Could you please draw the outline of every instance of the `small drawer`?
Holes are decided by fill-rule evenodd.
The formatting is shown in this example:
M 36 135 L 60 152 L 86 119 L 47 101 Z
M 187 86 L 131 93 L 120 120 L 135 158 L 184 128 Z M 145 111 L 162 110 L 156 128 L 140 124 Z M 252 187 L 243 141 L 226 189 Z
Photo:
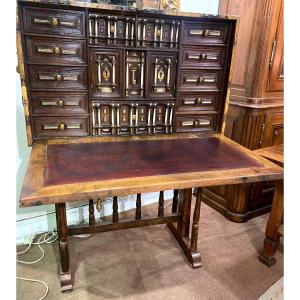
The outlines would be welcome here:
M 195 45 L 202 44 L 226 44 L 227 40 L 228 32 L 228 24 L 224 23 L 199 22 L 198 22 L 184 22 L 182 41 L 185 44 Z
M 192 93 L 178 94 L 178 105 L 177 112 L 194 111 L 218 111 L 219 105 L 219 100 L 220 94 L 218 93 L 209 93 L 204 92 L 200 93 Z
M 73 118 L 65 117 L 61 118 L 57 117 L 33 117 L 33 123 L 35 138 L 42 138 L 61 137 L 84 136 L 88 136 L 88 116 L 84 117 L 79 117 Z
M 24 31 L 27 33 L 32 33 L 52 35 L 70 36 L 83 37 L 85 36 L 85 14 L 83 11 L 79 11 L 51 9 L 36 8 L 28 7 L 24 7 L 23 11 Z
M 217 68 L 223 68 L 224 64 L 225 48 L 223 47 L 200 47 L 184 46 L 182 51 L 181 58 L 181 67 L 183 68 L 187 67 L 196 68 L 204 67 Z
M 88 113 L 88 109 L 87 98 L 88 98 L 87 93 L 74 93 L 54 92 L 56 93 L 50 92 L 31 92 L 32 110 L 32 114 L 47 115 L 61 115 L 59 116 L 73 114 Z
M 222 79 L 222 71 L 214 70 L 181 70 L 180 74 L 179 75 L 179 90 L 187 91 L 191 91 L 192 88 L 193 90 L 194 91 L 201 91 L 205 90 L 210 91 L 219 91 L 221 87 Z
M 216 124 L 217 114 L 206 114 L 204 115 L 188 115 L 184 116 L 178 115 L 175 118 L 176 128 L 176 132 L 181 132 L 202 131 L 214 131 L 216 128 Z
M 75 40 L 77 41 L 62 39 L 37 37 L 31 36 L 27 36 L 26 40 L 27 60 L 28 63 L 38 63 L 58 65 L 71 64 L 86 64 L 86 44 L 84 40 Z
M 30 89 L 48 89 L 52 90 L 63 89 L 81 90 L 87 88 L 87 69 L 84 67 L 65 67 L 35 66 L 28 66 L 29 71 Z

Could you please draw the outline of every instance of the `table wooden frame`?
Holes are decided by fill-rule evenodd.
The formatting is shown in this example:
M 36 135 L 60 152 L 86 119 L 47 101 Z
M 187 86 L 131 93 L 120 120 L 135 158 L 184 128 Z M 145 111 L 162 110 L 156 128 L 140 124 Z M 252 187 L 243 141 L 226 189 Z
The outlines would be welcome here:
M 261 167 L 257 167 L 237 169 L 217 170 L 200 172 L 182 173 L 166 175 L 129 178 L 68 184 L 45 186 L 45 164 L 47 156 L 47 146 L 53 144 L 88 143 L 98 143 L 143 140 L 176 139 L 181 138 L 186 139 L 202 137 L 192 134 L 173 134 L 171 135 L 136 137 L 115 137 L 99 138 L 95 137 L 49 140 L 36 142 L 33 146 L 27 171 L 25 177 L 20 200 L 20 206 L 24 207 L 48 204 L 55 204 L 56 211 L 61 270 L 60 278 L 62 291 L 72 290 L 73 285 L 69 262 L 68 235 L 99 232 L 166 223 L 183 250 L 192 267 L 196 268 L 201 266 L 200 253 L 197 248 L 198 229 L 200 216 L 200 209 L 202 193 L 202 187 L 230 184 L 235 184 L 274 180 L 282 180 L 284 171 L 278 166 L 234 142 L 219 134 L 208 135 L 223 141 L 261 164 Z M 66 202 L 76 201 L 89 200 L 90 224 L 85 226 L 80 225 L 72 226 L 67 226 L 66 211 Z M 113 196 L 113 213 L 112 222 L 107 223 L 95 224 L 93 217 L 93 199 L 104 198 Z M 160 190 L 158 217 L 144 219 L 140 219 L 140 193 L 155 192 Z M 137 204 L 136 219 L 119 221 L 117 211 L 117 196 L 123 196 L 137 193 Z M 175 190 L 172 213 L 164 216 L 163 207 L 164 200 L 162 190 Z M 192 188 L 198 188 L 192 223 L 191 238 L 189 238 L 191 207 Z M 279 198 L 282 191 L 278 188 L 276 195 Z M 177 190 L 180 190 L 178 200 Z

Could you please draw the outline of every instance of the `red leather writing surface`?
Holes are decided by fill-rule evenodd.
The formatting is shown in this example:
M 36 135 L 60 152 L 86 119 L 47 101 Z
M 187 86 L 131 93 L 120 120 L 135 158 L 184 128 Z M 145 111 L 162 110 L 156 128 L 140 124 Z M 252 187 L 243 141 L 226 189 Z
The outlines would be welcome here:
M 48 145 L 45 179 L 45 185 L 64 184 L 82 182 L 129 178 L 143 176 L 165 175 L 170 174 L 192 172 L 220 170 L 255 167 L 260 167 L 261 164 L 218 139 L 213 137 L 208 138 L 176 139 L 144 141 L 111 142 L 103 143 L 59 144 Z

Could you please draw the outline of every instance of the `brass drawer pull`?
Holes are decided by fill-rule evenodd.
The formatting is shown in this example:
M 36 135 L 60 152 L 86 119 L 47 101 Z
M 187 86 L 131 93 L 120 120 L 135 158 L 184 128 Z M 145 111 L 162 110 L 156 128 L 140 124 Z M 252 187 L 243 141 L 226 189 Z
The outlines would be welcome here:
M 188 83 L 198 83 L 199 82 L 199 78 L 185 78 L 185 82 Z
M 216 78 L 214 77 L 207 77 L 202 79 L 204 80 L 201 82 L 210 83 L 215 83 L 216 82 Z
M 64 75 L 63 79 L 66 81 L 78 81 L 78 75 Z
M 60 24 L 63 26 L 71 27 L 75 27 L 76 25 L 76 21 L 60 21 Z
M 60 18 L 54 17 L 53 18 L 47 19 L 33 18 L 33 23 L 35 24 L 39 24 L 43 25 L 45 24 L 55 26 L 55 27 L 60 25 L 62 26 L 71 27 L 75 27 L 76 25 L 76 21 L 65 21 L 58 19 Z
M 194 99 L 185 99 L 184 102 L 185 105 L 189 105 L 204 104 L 210 104 L 212 103 L 212 99 L 205 99 L 198 98 Z
M 204 32 L 203 30 L 194 29 L 190 29 L 189 32 L 190 35 L 201 35 L 202 36 Z
M 61 53 L 67 55 L 75 55 L 78 53 L 76 52 L 78 51 L 74 50 L 61 49 Z
M 45 19 L 33 18 L 33 23 L 36 24 L 50 24 L 50 20 L 49 19 Z
M 40 53 L 50 53 L 50 54 L 54 53 L 54 49 L 52 48 L 47 48 L 37 47 L 37 52 Z
M 188 126 L 195 126 L 193 127 L 199 126 L 210 125 L 211 123 L 211 121 L 210 120 L 202 119 L 195 119 L 197 120 L 183 121 L 182 120 L 181 124 L 183 127 Z
M 46 130 L 65 130 L 67 127 L 65 123 L 60 123 L 58 124 L 43 124 L 43 129 Z
M 204 35 L 206 36 L 210 36 L 217 37 L 221 36 L 221 31 L 219 30 L 205 30 L 205 31 Z
M 63 79 L 62 75 L 60 74 L 55 74 L 57 75 L 53 75 L 55 76 L 55 80 L 58 81 L 62 81 Z
M 190 29 L 189 32 L 190 35 L 204 36 L 206 37 L 208 36 L 213 37 L 217 37 L 221 36 L 221 31 L 219 30 L 204 30 L 194 29 Z

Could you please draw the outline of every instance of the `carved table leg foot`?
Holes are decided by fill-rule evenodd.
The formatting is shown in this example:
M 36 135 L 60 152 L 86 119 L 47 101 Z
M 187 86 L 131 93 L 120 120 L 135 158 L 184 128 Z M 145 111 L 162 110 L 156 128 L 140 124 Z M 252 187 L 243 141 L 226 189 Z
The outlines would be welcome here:
M 262 254 L 258 257 L 260 261 L 269 267 L 275 264 L 276 260 L 274 256 L 277 250 L 280 240 L 280 234 L 278 233 L 278 229 L 281 224 L 283 213 L 283 181 L 276 181 L 275 192 L 269 219 L 267 223 L 266 230 L 266 237 L 264 241 L 264 246 Z
M 58 239 L 60 259 L 61 269 L 60 277 L 61 287 L 61 291 L 64 292 L 70 291 L 73 289 L 73 285 L 72 278 L 69 266 L 69 255 L 68 238 L 68 234 L 66 214 L 66 207 L 65 203 L 58 203 L 60 204 L 55 204 L 56 212 L 57 229 L 58 235 Z
M 192 235 L 191 239 L 189 239 L 189 230 L 191 203 L 192 190 L 190 189 L 185 190 L 180 192 L 180 200 L 179 211 L 181 214 L 181 221 L 178 221 L 177 229 L 173 223 L 166 224 L 180 245 L 190 263 L 193 268 L 197 268 L 201 267 L 201 257 L 200 253 L 197 249 L 198 227 L 199 220 L 200 216 L 200 207 L 202 192 L 202 188 L 198 189 L 198 190 L 193 220 Z

